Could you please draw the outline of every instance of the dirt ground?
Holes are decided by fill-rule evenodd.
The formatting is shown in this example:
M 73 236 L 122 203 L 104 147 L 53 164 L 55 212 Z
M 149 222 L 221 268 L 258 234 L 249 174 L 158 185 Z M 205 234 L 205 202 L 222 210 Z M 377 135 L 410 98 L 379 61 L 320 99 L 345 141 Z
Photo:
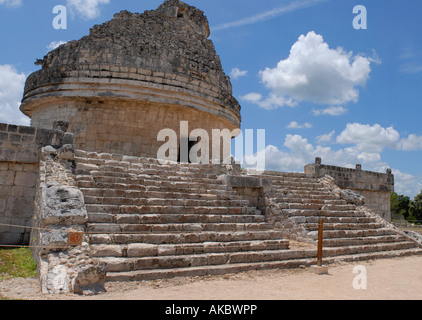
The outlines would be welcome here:
M 422 300 L 422 255 L 409 257 L 333 265 L 329 266 L 329 275 L 317 275 L 312 273 L 309 268 L 290 270 L 272 270 L 248 272 L 239 274 L 207 277 L 181 278 L 143 282 L 119 283 L 106 283 L 107 293 L 91 297 L 83 297 L 75 295 L 65 295 L 49 296 L 41 294 L 37 279 L 17 279 L 0 282 L 0 295 L 11 299 L 32 300 L 198 300 L 366 300 Z M 363 275 L 361 268 L 357 273 L 352 272 L 357 265 L 365 267 L 367 274 L 367 288 L 358 290 L 354 288 L 354 283 L 360 285 L 364 283 L 359 280 Z

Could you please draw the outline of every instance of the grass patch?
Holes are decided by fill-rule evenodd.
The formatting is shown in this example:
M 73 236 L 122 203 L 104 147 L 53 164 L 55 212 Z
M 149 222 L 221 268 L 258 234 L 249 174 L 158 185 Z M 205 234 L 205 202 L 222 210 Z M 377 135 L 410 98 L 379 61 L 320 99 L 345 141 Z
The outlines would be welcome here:
M 33 260 L 31 250 L 28 248 L 20 248 L 16 249 L 0 249 L 0 280 L 4 280 L 14 278 L 23 278 L 34 277 L 37 275 L 36 264 Z

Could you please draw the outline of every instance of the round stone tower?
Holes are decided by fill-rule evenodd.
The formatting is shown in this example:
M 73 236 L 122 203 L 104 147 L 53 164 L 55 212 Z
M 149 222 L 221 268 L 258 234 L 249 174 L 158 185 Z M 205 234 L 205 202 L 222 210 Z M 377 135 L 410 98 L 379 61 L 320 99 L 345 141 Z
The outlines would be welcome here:
M 190 130 L 200 128 L 206 130 L 210 136 L 213 129 L 227 129 L 231 131 L 241 126 L 240 105 L 232 95 L 230 79 L 224 73 L 221 62 L 209 37 L 209 24 L 203 12 L 178 0 L 167 0 L 156 10 L 140 14 L 123 11 L 115 15 L 113 19 L 101 25 L 94 26 L 88 35 L 77 41 L 68 42 L 47 54 L 43 59 L 36 62 L 42 69 L 30 75 L 26 82 L 21 111 L 31 118 L 31 126 L 50 129 L 57 120 L 69 123 L 69 131 L 73 133 L 75 147 L 84 150 L 155 158 L 162 142 L 157 142 L 157 135 L 163 129 L 171 129 L 179 133 L 181 121 L 188 121 Z

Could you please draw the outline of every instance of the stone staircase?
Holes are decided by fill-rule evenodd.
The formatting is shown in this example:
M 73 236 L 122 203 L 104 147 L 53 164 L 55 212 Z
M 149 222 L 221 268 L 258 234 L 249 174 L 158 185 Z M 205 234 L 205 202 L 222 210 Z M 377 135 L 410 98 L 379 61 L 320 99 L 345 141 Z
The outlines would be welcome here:
M 218 175 L 227 171 L 224 167 L 203 165 L 185 164 L 159 165 L 157 160 L 75 151 L 76 168 L 75 172 L 78 186 L 83 193 L 89 218 L 87 228 L 93 255 L 107 265 L 107 281 L 145 280 L 178 276 L 220 274 L 260 268 L 262 262 L 285 260 L 295 256 L 289 249 L 289 241 L 282 238 L 281 231 L 272 229 L 258 209 L 249 205 L 249 201 L 244 199 L 217 179 Z
M 321 219 L 324 223 L 323 242 L 325 262 L 363 260 L 375 258 L 393 257 L 416 254 L 422 254 L 422 249 L 416 242 L 405 236 L 395 227 L 375 215 L 359 209 L 356 205 L 350 204 L 326 188 L 318 179 L 299 173 L 266 172 L 259 177 L 270 179 L 272 187 L 271 200 L 279 205 L 280 211 L 278 215 L 289 224 L 304 230 L 308 238 L 317 242 L 318 234 L 318 224 Z
M 229 170 L 224 166 L 185 164 L 173 164 L 163 165 L 152 159 L 75 151 L 75 171 L 77 184 L 84 196 L 89 219 L 87 226 L 92 255 L 106 265 L 107 281 L 131 281 L 148 280 L 181 276 L 204 276 L 273 268 L 290 268 L 314 264 L 316 260 L 316 249 L 291 246 L 285 235 L 285 230 L 278 228 L 257 208 L 218 178 Z M 305 230 L 311 239 L 316 239 L 319 218 L 325 221 L 324 241 L 324 261 L 328 263 L 340 260 L 356 260 L 422 253 L 415 243 L 378 223 L 374 217 L 370 217 L 331 193 L 318 180 L 300 174 L 272 172 L 259 176 L 272 180 L 270 195 L 282 209 L 280 214 L 289 217 L 290 221 Z

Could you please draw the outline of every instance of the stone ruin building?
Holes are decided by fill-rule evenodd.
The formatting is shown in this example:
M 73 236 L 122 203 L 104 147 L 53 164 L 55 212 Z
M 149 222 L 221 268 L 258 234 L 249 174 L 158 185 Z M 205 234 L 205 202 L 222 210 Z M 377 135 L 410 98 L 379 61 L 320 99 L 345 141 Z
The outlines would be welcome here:
M 140 14 L 121 11 L 110 21 L 92 28 L 88 36 L 62 45 L 35 63 L 43 68 L 27 77 L 21 111 L 32 119 L 31 127 L 0 123 L 0 245 L 31 245 L 38 267 L 38 273 L 43 293 L 72 292 L 86 294 L 103 292 L 105 281 L 136 281 L 183 276 L 203 276 L 273 268 L 291 268 L 315 264 L 318 221 L 324 220 L 324 263 L 382 258 L 422 253 L 421 240 L 413 233 L 401 231 L 390 224 L 390 192 L 394 190 L 394 178 L 390 171 L 380 173 L 323 165 L 320 159 L 305 167 L 304 173 L 244 170 L 237 164 L 201 164 L 178 161 L 162 164 L 157 158 L 158 149 L 163 143 L 156 140 L 159 131 L 167 127 L 179 132 L 181 121 L 188 121 L 192 128 L 202 128 L 211 133 L 212 129 L 238 129 L 241 123 L 240 105 L 232 95 L 230 79 L 225 74 L 212 42 L 207 19 L 201 11 L 178 0 L 167 0 L 156 10 Z M 181 143 L 176 147 L 180 159 Z

